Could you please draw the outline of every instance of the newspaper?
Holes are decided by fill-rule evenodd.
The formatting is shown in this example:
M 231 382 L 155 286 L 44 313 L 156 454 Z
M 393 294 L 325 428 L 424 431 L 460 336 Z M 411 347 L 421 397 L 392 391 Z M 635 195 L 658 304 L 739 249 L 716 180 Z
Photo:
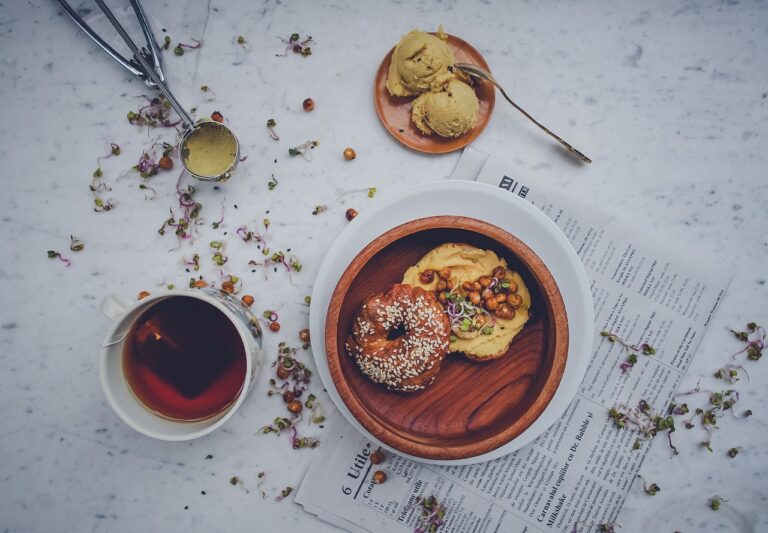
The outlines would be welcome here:
M 350 531 L 399 532 L 412 531 L 420 525 L 418 497 L 435 496 L 447 509 L 441 532 L 468 532 L 595 531 L 597 524 L 615 521 L 649 447 L 634 448 L 636 433 L 616 428 L 606 412 L 617 403 L 635 405 L 643 398 L 658 412 L 667 408 L 729 283 L 728 278 L 699 262 L 662 248 L 645 232 L 545 185 L 529 183 L 522 177 L 508 175 L 504 162 L 471 149 L 465 152 L 453 176 L 492 184 L 531 202 L 556 222 L 574 246 L 587 271 L 594 302 L 596 332 L 592 358 L 579 391 L 561 418 L 535 441 L 510 455 L 488 462 L 465 466 L 433 466 L 390 455 L 384 465 L 388 478 L 382 485 L 371 482 L 374 469 L 368 459 L 375 446 L 338 415 L 329 429 L 329 438 L 316 452 L 295 500 L 320 518 Z M 653 356 L 641 356 L 628 374 L 618 368 L 627 356 L 622 347 L 598 335 L 601 330 L 609 330 L 632 342 L 647 342 L 657 350 Z

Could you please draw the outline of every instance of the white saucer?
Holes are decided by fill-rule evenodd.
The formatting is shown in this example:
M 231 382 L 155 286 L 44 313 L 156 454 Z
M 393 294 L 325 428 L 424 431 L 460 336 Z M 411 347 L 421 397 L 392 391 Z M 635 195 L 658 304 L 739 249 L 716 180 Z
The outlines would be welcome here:
M 563 413 L 575 395 L 585 374 L 592 351 L 594 324 L 593 305 L 590 287 L 584 268 L 571 244 L 553 221 L 527 201 L 495 187 L 477 182 L 444 180 L 421 184 L 379 199 L 352 221 L 342 232 L 327 252 L 316 278 L 310 307 L 310 331 L 312 339 L 324 339 L 326 314 L 331 296 L 343 272 L 358 253 L 376 237 L 403 223 L 428 216 L 455 215 L 475 218 L 503 228 L 525 242 L 546 264 L 558 285 L 566 308 L 569 324 L 569 348 L 565 371 L 552 400 L 538 419 L 520 435 L 503 446 L 479 456 L 457 460 L 431 460 L 407 455 L 380 442 L 360 425 L 341 400 L 329 373 L 324 342 L 313 344 L 313 353 L 320 376 L 332 400 L 347 420 L 369 439 L 384 448 L 419 462 L 444 465 L 461 465 L 491 460 L 510 453 L 529 443 L 549 428 Z

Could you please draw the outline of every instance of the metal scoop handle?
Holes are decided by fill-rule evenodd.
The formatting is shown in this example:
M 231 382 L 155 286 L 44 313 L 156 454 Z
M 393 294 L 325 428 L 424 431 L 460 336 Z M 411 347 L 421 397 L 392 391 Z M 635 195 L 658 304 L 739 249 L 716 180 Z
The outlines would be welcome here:
M 186 128 L 190 129 L 194 127 L 194 121 L 176 99 L 164 83 L 155 72 L 153 68 L 147 61 L 136 45 L 111 11 L 102 0 L 95 0 L 97 4 L 118 33 L 123 39 L 135 57 L 141 64 L 147 76 L 155 83 L 157 87 L 169 101 L 173 108 L 182 119 L 185 124 Z M 138 4 L 138 0 L 132 0 L 132 2 Z
M 137 59 L 128 60 L 102 39 L 77 13 L 65 0 L 58 0 L 60 4 L 77 26 L 100 47 L 117 62 L 132 74 L 140 79 L 151 88 L 158 87 L 146 73 Z M 146 39 L 148 50 L 142 49 L 140 54 L 150 57 L 154 65 L 154 69 L 160 79 L 166 81 L 162 70 L 160 56 L 158 48 L 142 6 L 137 0 L 130 0 Z
M 497 87 L 505 99 L 514 107 L 546 133 L 556 140 L 572 154 L 585 163 L 591 163 L 592 160 L 556 134 L 540 123 L 521 107 L 512 100 L 506 93 L 503 88 L 493 76 L 486 70 L 475 65 L 462 63 L 455 63 L 453 67 L 470 75 L 490 82 Z

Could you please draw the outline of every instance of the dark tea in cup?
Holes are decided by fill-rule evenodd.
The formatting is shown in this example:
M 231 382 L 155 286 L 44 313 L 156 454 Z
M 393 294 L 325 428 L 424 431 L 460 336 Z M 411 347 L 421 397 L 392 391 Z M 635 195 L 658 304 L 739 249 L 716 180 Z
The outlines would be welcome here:
M 222 412 L 235 402 L 245 383 L 247 369 L 246 350 L 239 332 L 230 319 L 218 308 L 198 298 L 182 296 L 172 296 L 160 300 L 144 311 L 134 323 L 125 339 L 122 361 L 124 375 L 132 393 L 147 409 L 165 418 L 180 421 L 196 421 L 206 419 Z

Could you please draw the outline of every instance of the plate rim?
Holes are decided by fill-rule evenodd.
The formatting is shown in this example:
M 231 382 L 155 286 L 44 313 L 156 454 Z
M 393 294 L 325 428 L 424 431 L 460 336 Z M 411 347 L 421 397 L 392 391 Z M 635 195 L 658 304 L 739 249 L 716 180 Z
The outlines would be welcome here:
M 340 233 L 328 249 L 316 276 L 310 306 L 310 331 L 313 338 L 324 338 L 326 311 L 334 288 L 350 261 L 375 237 L 404 222 L 426 216 L 423 203 L 412 208 L 420 211 L 409 214 L 407 209 L 396 216 L 385 216 L 383 221 L 378 215 L 400 202 L 424 194 L 434 195 L 447 194 L 451 200 L 462 200 L 450 211 L 443 204 L 440 214 L 455 214 L 477 218 L 496 225 L 516 236 L 515 229 L 507 225 L 466 212 L 468 197 L 474 195 L 476 200 L 488 199 L 500 206 L 518 211 L 519 216 L 535 219 L 550 241 L 541 245 L 520 238 L 540 256 L 543 245 L 554 246 L 546 255 L 563 254 L 568 258 L 568 265 L 549 266 L 550 270 L 562 270 L 561 274 L 569 272 L 573 286 L 565 286 L 558 281 L 569 317 L 569 349 L 565 372 L 552 400 L 538 419 L 521 434 L 504 445 L 482 455 L 461 459 L 445 460 L 431 459 L 410 455 L 386 445 L 360 425 L 341 399 L 329 374 L 324 343 L 313 346 L 313 356 L 321 379 L 332 401 L 347 421 L 368 439 L 397 454 L 420 463 L 440 465 L 466 465 L 494 459 L 513 452 L 530 443 L 558 420 L 574 398 L 583 379 L 590 359 L 594 340 L 594 313 L 590 285 L 583 266 L 570 242 L 554 222 L 530 202 L 490 185 L 474 181 L 442 179 L 421 183 L 381 197 L 363 212 Z M 377 232 L 361 244 L 354 243 L 373 231 Z M 387 226 L 383 229 L 370 229 L 377 224 Z M 355 248 L 344 252 L 344 246 Z

